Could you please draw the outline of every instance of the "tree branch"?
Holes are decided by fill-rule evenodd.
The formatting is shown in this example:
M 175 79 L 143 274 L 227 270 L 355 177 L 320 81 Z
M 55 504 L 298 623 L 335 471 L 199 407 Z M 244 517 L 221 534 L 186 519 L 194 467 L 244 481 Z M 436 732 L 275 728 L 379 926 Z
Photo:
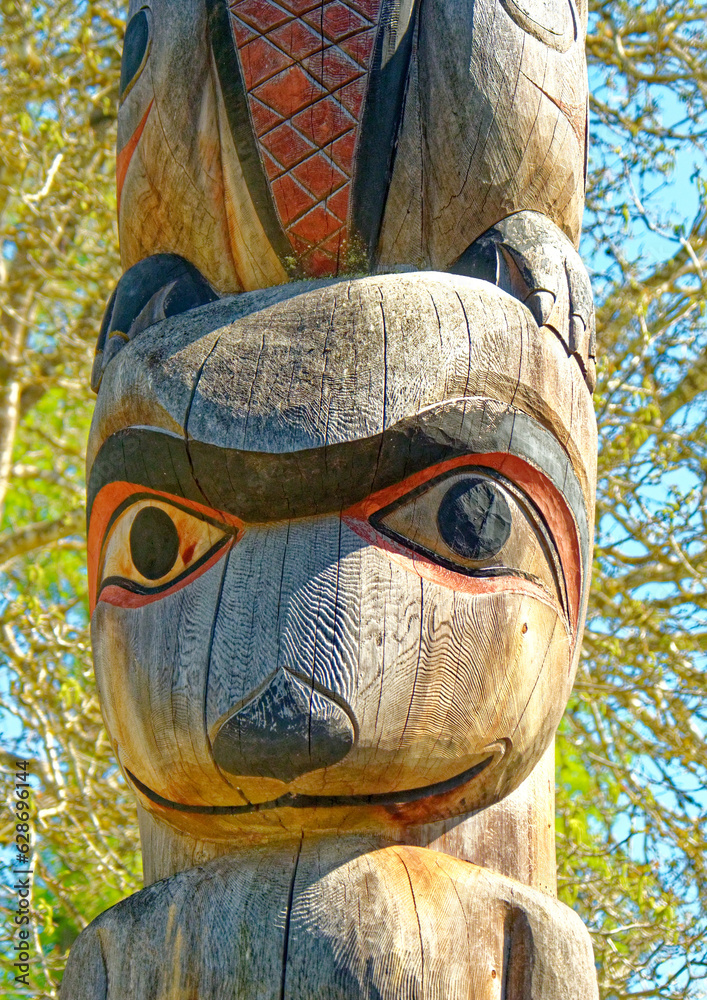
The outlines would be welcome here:
M 84 532 L 85 514 L 83 507 L 77 507 L 70 511 L 62 517 L 52 521 L 46 521 L 33 523 L 14 531 L 3 533 L 0 537 L 0 570 L 4 569 L 11 561 L 32 551 L 46 546 L 72 535 Z

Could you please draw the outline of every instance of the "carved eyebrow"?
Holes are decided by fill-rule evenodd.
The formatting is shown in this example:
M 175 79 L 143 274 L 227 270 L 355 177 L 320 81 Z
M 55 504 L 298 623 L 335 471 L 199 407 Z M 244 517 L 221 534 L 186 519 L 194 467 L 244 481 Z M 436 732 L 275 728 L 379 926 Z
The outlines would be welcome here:
M 98 491 L 109 482 L 127 481 L 231 513 L 247 522 L 257 523 L 338 512 L 426 468 L 451 458 L 495 452 L 513 454 L 540 469 L 565 497 L 577 525 L 585 570 L 589 549 L 587 514 L 583 493 L 568 456 L 555 436 L 527 414 L 510 406 L 490 416 L 483 408 L 464 406 L 471 401 L 458 400 L 430 408 L 371 437 L 293 452 L 242 451 L 185 438 L 163 429 L 136 426 L 119 431 L 104 442 L 91 469 L 88 487 L 88 516 Z

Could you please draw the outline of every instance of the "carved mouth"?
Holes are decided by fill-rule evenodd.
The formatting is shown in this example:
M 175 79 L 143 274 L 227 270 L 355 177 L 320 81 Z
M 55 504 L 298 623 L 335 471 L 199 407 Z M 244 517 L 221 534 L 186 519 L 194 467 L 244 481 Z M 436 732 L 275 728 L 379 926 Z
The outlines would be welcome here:
M 339 796 L 322 796 L 287 793 L 275 799 L 259 803 L 240 806 L 215 806 L 193 805 L 175 802 L 163 797 L 146 786 L 127 769 L 127 775 L 138 791 L 153 803 L 162 807 L 185 813 L 213 815 L 240 815 L 282 808 L 325 808 L 373 805 L 388 806 L 397 806 L 427 798 L 446 794 L 465 784 L 483 772 L 498 755 L 493 754 L 465 771 L 441 782 L 401 791 L 365 795 Z

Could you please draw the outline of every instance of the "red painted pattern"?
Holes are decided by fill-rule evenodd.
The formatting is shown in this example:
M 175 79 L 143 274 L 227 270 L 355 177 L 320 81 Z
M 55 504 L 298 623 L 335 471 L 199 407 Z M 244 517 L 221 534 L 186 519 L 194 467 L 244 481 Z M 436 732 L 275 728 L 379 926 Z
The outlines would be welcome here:
M 314 276 L 335 275 L 344 261 L 348 244 L 351 200 L 350 193 L 356 143 L 363 107 L 381 0 L 254 0 L 230 0 L 231 22 L 242 66 L 253 124 L 278 215 L 304 272 Z

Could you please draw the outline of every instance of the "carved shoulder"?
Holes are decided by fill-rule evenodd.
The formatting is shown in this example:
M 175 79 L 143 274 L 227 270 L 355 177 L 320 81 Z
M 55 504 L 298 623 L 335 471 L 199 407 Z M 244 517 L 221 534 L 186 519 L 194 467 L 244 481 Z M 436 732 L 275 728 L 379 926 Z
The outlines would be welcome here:
M 73 949 L 62 990 L 62 1000 L 140 1000 L 197 997 L 201 1000 L 222 1000 L 226 997 L 298 1000 L 401 1000 L 596 1000 L 597 992 L 590 937 L 578 917 L 553 897 L 463 861 L 422 848 L 394 846 L 372 851 L 369 841 L 328 839 L 222 858 L 161 881 L 113 907 L 86 929 Z

